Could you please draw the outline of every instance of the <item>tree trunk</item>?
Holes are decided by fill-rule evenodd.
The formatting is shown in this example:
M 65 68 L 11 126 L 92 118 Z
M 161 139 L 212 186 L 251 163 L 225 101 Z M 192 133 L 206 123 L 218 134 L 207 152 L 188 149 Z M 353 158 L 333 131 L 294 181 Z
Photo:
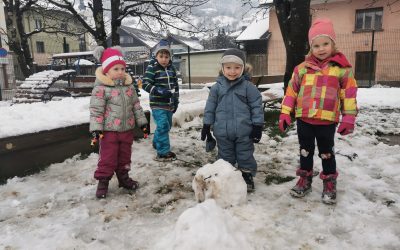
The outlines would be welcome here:
M 118 29 L 121 25 L 120 14 L 119 8 L 120 4 L 120 0 L 114 0 L 112 5 L 111 8 L 111 36 L 112 46 L 119 45 L 120 45 L 120 36 L 118 33 Z
M 12 51 L 17 55 L 17 60 L 21 70 L 25 78 L 33 73 L 33 61 L 30 50 L 28 42 L 28 37 L 25 32 L 23 22 L 23 12 L 20 11 L 21 7 L 21 4 L 19 0 L 14 1 L 10 1 L 6 6 L 7 14 L 7 18 L 6 23 L 8 32 L 9 40 L 9 46 Z
M 285 92 L 294 69 L 297 65 L 304 61 L 306 55 L 309 47 L 308 44 L 308 30 L 310 26 L 310 0 L 298 0 L 294 1 L 290 0 L 274 0 L 275 9 L 285 46 L 286 50 L 286 64 L 284 76 L 284 88 Z
M 28 42 L 29 37 L 26 34 L 24 29 L 23 18 L 23 13 L 22 13 L 18 10 L 16 11 L 17 15 L 16 17 L 17 19 L 17 29 L 19 34 L 21 47 L 22 51 L 22 58 L 24 59 L 25 63 L 24 62 L 24 67 L 21 66 L 22 71 L 25 77 L 26 77 L 30 76 L 33 72 L 33 59 L 31 55 L 30 48 Z
M 107 41 L 107 36 L 105 30 L 104 20 L 103 15 L 104 10 L 102 1 L 93 1 L 93 15 L 95 23 L 95 30 L 91 30 L 94 32 L 88 31 L 93 35 L 95 39 L 97 44 L 105 48 L 109 47 L 107 45 L 106 39 Z

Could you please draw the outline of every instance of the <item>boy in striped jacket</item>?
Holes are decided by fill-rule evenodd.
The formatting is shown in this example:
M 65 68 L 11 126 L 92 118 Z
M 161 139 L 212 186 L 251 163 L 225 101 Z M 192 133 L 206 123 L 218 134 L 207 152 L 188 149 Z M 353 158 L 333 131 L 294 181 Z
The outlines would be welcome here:
M 319 153 L 322 163 L 323 170 L 320 174 L 323 184 L 322 201 L 327 204 L 336 203 L 336 180 L 338 176 L 336 165 L 334 147 L 334 137 L 337 124 L 340 123 L 337 132 L 344 136 L 354 131 L 355 118 L 358 110 L 356 101 L 357 85 L 353 75 L 352 67 L 344 55 L 336 50 L 335 43 L 336 36 L 334 31 L 332 22 L 328 19 L 316 19 L 312 25 L 308 35 L 310 46 L 310 51 L 304 62 L 296 66 L 282 102 L 281 113 L 279 120 L 279 127 L 282 132 L 291 124 L 290 114 L 294 113 L 297 124 L 297 130 L 300 147 L 300 167 L 295 173 L 300 177 L 297 183 L 291 190 L 291 195 L 295 197 L 303 197 L 312 190 L 313 166 L 313 158 L 316 138 Z
M 149 93 L 150 106 L 152 110 L 152 115 L 156 124 L 156 128 L 153 139 L 153 148 L 157 150 L 157 155 L 155 160 L 160 161 L 171 161 L 176 160 L 176 154 L 171 151 L 170 147 L 169 132 L 172 126 L 172 116 L 177 110 L 179 102 L 179 88 L 177 80 L 176 71 L 172 64 L 170 47 L 168 40 L 161 40 L 154 51 L 155 57 L 150 62 L 146 70 L 143 82 L 142 88 Z

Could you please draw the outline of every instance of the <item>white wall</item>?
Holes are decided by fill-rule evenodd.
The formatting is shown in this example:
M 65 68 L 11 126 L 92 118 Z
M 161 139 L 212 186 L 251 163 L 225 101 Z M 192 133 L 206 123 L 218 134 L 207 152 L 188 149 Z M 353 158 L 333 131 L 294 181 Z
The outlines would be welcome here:
M 191 76 L 194 77 L 217 77 L 220 69 L 220 60 L 222 55 L 224 51 L 220 51 L 222 52 L 214 53 L 204 53 L 192 54 L 190 55 L 191 71 Z M 187 72 L 182 72 L 183 75 L 184 73 L 187 77 L 188 75 L 188 56 L 186 55 L 182 55 L 181 58 L 185 63 L 185 70 Z

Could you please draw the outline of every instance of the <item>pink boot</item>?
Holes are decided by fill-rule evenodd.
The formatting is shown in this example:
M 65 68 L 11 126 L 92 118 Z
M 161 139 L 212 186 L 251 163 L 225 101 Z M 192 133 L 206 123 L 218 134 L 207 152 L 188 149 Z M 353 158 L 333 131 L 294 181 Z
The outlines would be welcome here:
M 294 197 L 299 198 L 304 197 L 304 196 L 312 191 L 312 186 L 313 170 L 307 171 L 308 170 L 303 170 L 299 168 L 296 172 L 296 175 L 300 177 L 298 181 L 294 187 L 290 190 L 290 194 Z
M 322 202 L 326 204 L 335 204 L 336 202 L 336 181 L 338 174 L 338 172 L 331 174 L 326 175 L 321 172 L 320 175 L 320 177 L 323 181 L 323 188 L 322 197 Z
M 107 198 L 106 197 L 108 190 L 109 180 L 107 179 L 102 179 L 100 180 L 99 180 L 96 193 L 96 197 L 100 199 L 105 198 Z
M 138 182 L 134 180 L 129 177 L 128 172 L 118 172 L 116 173 L 119 184 L 119 187 L 122 187 L 129 190 L 135 190 L 139 187 L 139 183 Z

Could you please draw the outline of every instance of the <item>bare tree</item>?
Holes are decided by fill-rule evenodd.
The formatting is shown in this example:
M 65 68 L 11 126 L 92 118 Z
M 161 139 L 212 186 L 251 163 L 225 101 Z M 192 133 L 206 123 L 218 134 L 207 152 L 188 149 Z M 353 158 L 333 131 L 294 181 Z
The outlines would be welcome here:
M 5 6 L 6 16 L 6 21 L 8 41 L 8 45 L 12 51 L 16 54 L 18 63 L 19 63 L 22 73 L 26 77 L 32 74 L 33 70 L 33 61 L 28 43 L 28 38 L 34 34 L 41 32 L 39 30 L 35 30 L 29 33 L 26 33 L 23 23 L 23 16 L 38 0 L 31 0 L 27 1 L 21 0 L 2 0 Z
M 29 39 L 36 34 L 43 32 L 53 34 L 57 36 L 59 35 L 76 36 L 83 35 L 85 31 L 82 29 L 70 27 L 68 29 L 60 27 L 61 22 L 65 24 L 72 21 L 70 21 L 71 16 L 58 10 L 49 11 L 40 7 L 38 0 L 3 0 L 5 5 L 8 42 L 10 49 L 16 54 L 18 63 L 25 78 L 33 73 L 33 59 L 31 54 L 31 50 L 29 46 Z M 41 21 L 40 25 L 33 30 L 31 32 L 29 28 L 24 26 L 24 18 L 30 18 L 33 16 Z
M 102 1 L 97 0 L 93 0 L 88 3 L 88 6 L 91 11 L 91 16 L 95 23 L 91 25 L 91 20 L 85 19 L 80 12 L 76 10 L 76 6 L 68 0 L 48 0 L 49 3 L 59 8 L 69 11 L 95 39 L 98 45 L 107 47 L 106 41 L 107 37 L 105 32 L 107 24 L 105 18 L 107 12 L 111 12 L 111 18 L 110 22 L 111 30 L 111 45 L 120 45 L 118 29 L 121 25 L 123 20 L 128 17 L 133 17 L 137 19 L 139 25 L 142 25 L 153 31 L 160 29 L 168 30 L 172 29 L 190 32 L 201 32 L 198 28 L 191 24 L 190 19 L 191 9 L 203 5 L 210 0 L 124 0 L 126 1 L 115 0 L 111 1 L 111 5 L 108 9 L 103 5 Z M 182 28 L 183 23 L 188 27 Z M 153 27 L 154 22 L 157 25 Z
M 308 50 L 308 30 L 310 26 L 310 0 L 299 0 L 295 1 L 289 0 L 275 0 L 273 1 L 275 8 L 277 17 L 286 50 L 286 64 L 284 76 L 284 87 L 285 91 L 294 69 L 296 65 L 297 65 L 304 61 L 304 57 Z
M 94 0 L 88 3 L 88 7 L 91 12 L 91 19 L 89 19 L 74 6 L 74 3 L 68 0 L 48 0 L 47 5 L 40 5 L 49 10 L 51 10 L 55 8 L 68 11 L 78 22 L 82 24 L 83 28 L 89 33 L 91 34 L 97 43 L 97 44 L 102 46 L 107 47 L 106 41 L 107 37 L 105 29 L 104 13 L 104 9 L 103 2 L 98 0 Z

